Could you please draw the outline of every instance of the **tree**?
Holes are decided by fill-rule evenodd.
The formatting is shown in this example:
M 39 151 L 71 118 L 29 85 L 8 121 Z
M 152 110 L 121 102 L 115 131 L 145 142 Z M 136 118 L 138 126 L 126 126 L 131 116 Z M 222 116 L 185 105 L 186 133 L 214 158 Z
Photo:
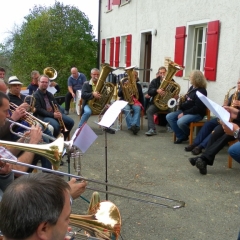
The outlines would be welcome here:
M 17 75 L 27 86 L 29 83 L 31 70 L 38 70 L 41 74 L 45 67 L 52 67 L 56 69 L 58 73 L 58 77 L 57 80 L 61 87 L 61 95 L 67 91 L 67 78 L 69 77 L 71 67 L 75 66 L 88 77 L 91 69 L 96 66 L 97 48 L 97 42 L 92 31 L 92 26 L 85 14 L 75 7 L 67 5 L 66 6 L 56 1 L 52 7 L 34 6 L 33 10 L 30 10 L 30 14 L 25 17 L 26 22 L 24 22 L 20 28 L 16 29 L 8 43 L 12 43 L 9 48 L 11 53 L 10 56 L 12 74 Z

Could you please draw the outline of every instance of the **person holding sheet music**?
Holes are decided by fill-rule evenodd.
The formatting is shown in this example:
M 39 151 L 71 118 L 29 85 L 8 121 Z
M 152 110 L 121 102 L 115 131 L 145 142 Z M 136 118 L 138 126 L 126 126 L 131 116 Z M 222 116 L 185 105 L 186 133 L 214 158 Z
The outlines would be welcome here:
M 204 152 L 200 156 L 193 158 L 189 158 L 190 163 L 194 166 L 196 166 L 199 170 L 200 174 L 206 175 L 207 173 L 207 165 L 208 165 L 212 166 L 214 162 L 216 154 L 229 142 L 239 138 L 238 131 L 240 124 L 240 114 L 238 114 L 239 109 L 233 110 L 232 109 L 234 108 L 226 106 L 224 108 L 231 112 L 231 116 L 233 125 L 234 126 L 233 130 L 234 134 L 228 130 L 226 126 L 221 124 L 215 128 L 209 140 L 206 148 Z M 240 158 L 236 157 L 238 154 L 237 147 L 240 145 L 238 145 L 233 144 L 229 149 L 229 154 L 232 155 L 235 160 L 239 162 Z M 237 103 L 239 107 L 240 105 L 240 101 L 236 100 L 234 101 L 236 106 Z M 239 83 L 240 85 L 240 80 Z M 235 102 L 237 101 L 238 103 Z

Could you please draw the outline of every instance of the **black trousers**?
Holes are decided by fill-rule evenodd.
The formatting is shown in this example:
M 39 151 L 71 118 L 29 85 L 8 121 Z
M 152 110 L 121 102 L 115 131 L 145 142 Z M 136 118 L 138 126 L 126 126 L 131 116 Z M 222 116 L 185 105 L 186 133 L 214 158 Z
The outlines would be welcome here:
M 204 153 L 200 156 L 203 157 L 205 159 L 207 159 L 207 164 L 209 165 L 213 165 L 216 154 L 230 141 L 234 140 L 235 138 L 232 136 L 225 134 L 221 125 L 218 125 L 214 130 L 214 131 L 211 135 Z
M 68 92 L 65 97 L 65 110 L 68 111 L 69 111 L 70 107 L 70 103 L 72 98 L 73 98 L 71 93 L 69 92 Z

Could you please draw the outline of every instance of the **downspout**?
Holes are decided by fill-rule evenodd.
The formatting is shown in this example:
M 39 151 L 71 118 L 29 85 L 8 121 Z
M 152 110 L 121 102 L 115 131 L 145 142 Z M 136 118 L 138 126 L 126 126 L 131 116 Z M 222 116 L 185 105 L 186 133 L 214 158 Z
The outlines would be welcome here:
M 99 0 L 99 4 L 98 11 L 99 9 L 98 14 L 98 44 L 97 57 L 97 61 L 96 65 L 99 70 L 100 68 L 100 45 L 101 47 L 100 42 L 100 27 L 101 23 L 100 25 L 101 15 L 101 0 Z

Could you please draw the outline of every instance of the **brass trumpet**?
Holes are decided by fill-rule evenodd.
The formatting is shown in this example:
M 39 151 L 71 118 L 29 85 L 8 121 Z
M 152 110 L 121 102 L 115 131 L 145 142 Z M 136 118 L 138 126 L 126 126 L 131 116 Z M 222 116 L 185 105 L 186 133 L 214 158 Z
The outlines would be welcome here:
M 23 120 L 29 123 L 31 125 L 29 126 L 36 125 L 36 123 L 38 123 L 43 126 L 44 130 L 48 127 L 49 123 L 47 123 L 41 120 L 34 116 L 30 113 L 26 111 L 25 114 L 26 112 L 26 116 L 21 119 L 22 120 Z M 16 110 L 16 108 L 20 107 L 15 104 L 11 102 L 10 103 L 10 107 L 12 108 L 11 110 L 12 112 Z
M 24 99 L 24 103 L 28 103 L 30 107 L 30 112 L 34 113 L 36 109 L 35 108 L 35 104 L 36 100 L 34 96 L 32 95 L 27 95 Z M 27 100 L 30 99 L 29 101 Z
M 59 124 L 62 132 L 67 132 L 68 130 L 65 125 L 63 121 L 62 117 L 59 119 L 58 120 Z M 59 112 L 58 106 L 55 104 L 54 103 L 52 100 L 52 104 L 54 108 L 54 112 Z

